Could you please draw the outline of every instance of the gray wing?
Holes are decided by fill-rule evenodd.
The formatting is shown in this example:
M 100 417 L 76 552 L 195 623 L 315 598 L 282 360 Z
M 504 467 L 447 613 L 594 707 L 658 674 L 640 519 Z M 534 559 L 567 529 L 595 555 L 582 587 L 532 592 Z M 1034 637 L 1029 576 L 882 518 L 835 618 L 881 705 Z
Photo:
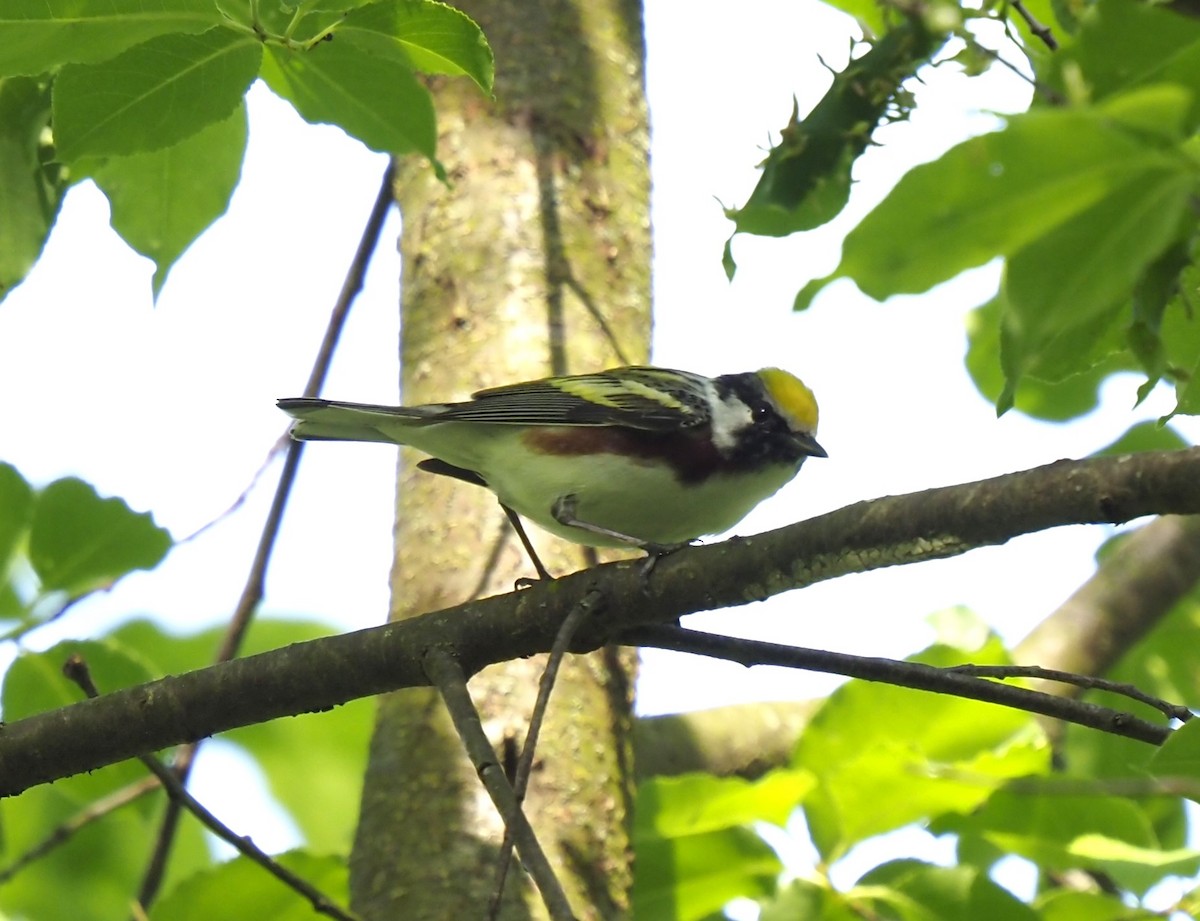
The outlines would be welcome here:
M 669 431 L 706 424 L 709 420 L 707 378 L 689 373 L 641 366 L 633 366 L 600 373 L 550 378 L 478 391 L 469 402 L 440 405 L 432 422 L 449 420 L 503 424 L 540 425 L 619 425 L 654 431 Z

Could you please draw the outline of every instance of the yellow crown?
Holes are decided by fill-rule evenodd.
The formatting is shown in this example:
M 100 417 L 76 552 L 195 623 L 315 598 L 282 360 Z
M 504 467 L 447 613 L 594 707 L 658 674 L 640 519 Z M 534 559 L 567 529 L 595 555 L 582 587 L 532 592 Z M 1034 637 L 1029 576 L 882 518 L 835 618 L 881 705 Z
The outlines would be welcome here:
M 757 372 L 768 393 L 780 411 L 790 418 L 796 428 L 815 434 L 818 422 L 818 406 L 812 391 L 801 381 L 789 372 L 776 368 L 766 368 Z

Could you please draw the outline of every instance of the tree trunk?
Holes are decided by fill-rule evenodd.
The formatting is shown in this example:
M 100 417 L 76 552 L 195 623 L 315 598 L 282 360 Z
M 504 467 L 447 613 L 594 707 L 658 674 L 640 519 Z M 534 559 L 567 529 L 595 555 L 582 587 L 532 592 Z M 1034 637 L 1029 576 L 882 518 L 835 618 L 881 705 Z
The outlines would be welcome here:
M 458 4 L 481 24 L 497 56 L 496 103 L 483 99 L 463 81 L 440 81 L 436 90 L 441 129 L 439 150 L 451 187 L 437 183 L 426 166 L 407 162 L 398 173 L 397 194 L 403 213 L 402 389 L 405 403 L 455 400 L 478 388 L 556 373 L 575 373 L 646 359 L 649 325 L 648 131 L 643 86 L 640 4 L 513 0 Z M 481 918 L 490 897 L 502 827 L 433 690 L 399 692 L 381 701 L 350 868 L 355 910 L 370 920 Z M 559 677 L 543 730 L 526 809 L 580 919 L 620 917 L 628 912 L 631 869 L 628 825 L 632 788 L 630 733 L 633 659 L 614 650 L 569 659 Z M 534 575 L 489 491 L 415 470 L 416 454 L 404 452 L 400 464 L 392 618 L 408 617 L 481 595 L 510 590 L 516 577 Z M 503 764 L 521 745 L 543 663 L 539 658 L 490 669 L 471 681 L 472 694 Z M 545 913 L 519 865 L 513 863 L 502 918 L 541 917 Z M 563 572 L 589 563 L 581 549 L 560 544 L 530 529 L 551 571 Z

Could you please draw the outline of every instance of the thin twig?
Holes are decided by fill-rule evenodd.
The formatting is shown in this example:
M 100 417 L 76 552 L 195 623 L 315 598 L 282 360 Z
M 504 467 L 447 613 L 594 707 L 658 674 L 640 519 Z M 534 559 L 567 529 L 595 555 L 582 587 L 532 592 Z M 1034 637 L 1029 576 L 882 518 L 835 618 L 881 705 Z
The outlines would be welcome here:
M 669 649 L 730 660 L 746 665 L 775 665 L 829 673 L 916 689 L 945 693 L 1019 709 L 1157 745 L 1163 744 L 1172 731 L 1123 711 L 957 673 L 953 670 L 883 658 L 858 656 L 709 634 L 674 626 L 655 625 L 635 628 L 622 634 L 617 640 L 625 644 Z
M 551 692 L 564 657 L 577 630 L 584 620 L 603 604 L 604 596 L 600 591 L 593 591 L 584 596 L 571 610 L 560 625 L 546 662 L 513 783 L 516 804 L 519 809 L 527 790 L 537 744 Z M 491 921 L 498 918 L 513 849 L 513 824 L 510 817 L 505 818 L 505 833 L 498 857 L 497 876 L 487 918 Z
M 428 679 L 439 691 L 467 753 L 497 810 L 506 820 L 522 858 L 540 892 L 549 916 L 554 921 L 575 921 L 565 893 L 562 888 L 497 759 L 495 752 L 482 727 L 478 713 L 468 691 L 464 672 L 456 659 L 443 649 L 431 648 L 424 653 L 423 662 Z
M 1010 5 L 1025 22 L 1032 34 L 1041 40 L 1051 52 L 1059 50 L 1059 45 L 1050 28 L 1037 20 L 1024 5 L 1023 0 L 1010 0 Z
M 161 787 L 160 781 L 152 776 L 143 778 L 93 802 L 57 826 L 41 841 L 29 849 L 8 866 L 0 869 L 0 884 L 6 883 L 27 866 L 68 842 L 75 834 L 95 821 L 138 799 L 142 796 Z
M 1035 666 L 1008 665 L 990 666 L 964 664 L 946 669 L 952 672 L 982 678 L 1000 679 L 1013 678 L 1030 678 L 1067 684 L 1084 689 L 1109 691 L 1140 702 L 1160 711 L 1169 718 L 1185 722 L 1194 716 L 1193 712 L 1185 706 L 1169 702 L 1142 691 L 1133 685 L 1093 676 L 1088 676 L 1066 671 Z
M 363 285 L 371 257 L 377 248 L 386 216 L 394 202 L 393 189 L 395 163 L 389 161 L 357 249 L 330 317 L 303 395 L 313 397 L 319 393 L 350 310 Z M 302 453 L 303 443 L 291 442 L 269 512 L 265 521 L 245 585 L 215 658 L 217 663 L 229 661 L 236 657 L 263 594 L 267 570 Z M 154 848 L 139 891 L 139 901 L 146 909 L 152 903 L 160 887 L 180 816 L 177 800 L 171 799 L 161 821 Z M 185 786 L 200 742 L 195 742 L 177 749 L 171 772 Z
M 190 812 L 212 832 L 294 891 L 308 900 L 315 911 L 341 921 L 358 921 L 355 917 L 339 907 L 322 892 L 277 862 L 255 845 L 249 837 L 239 836 L 223 823 L 185 789 L 171 769 L 153 755 L 141 755 L 137 758 L 154 776 L 166 791 L 171 800 Z M 99 697 L 99 693 L 84 659 L 75 653 L 63 664 L 63 673 L 80 687 L 89 698 Z M 147 907 L 139 901 L 138 905 L 144 913 Z
M 284 431 L 269 450 L 259 467 L 252 476 L 250 481 L 228 507 L 187 535 L 176 541 L 176 546 L 192 542 L 218 524 L 230 517 L 242 508 L 257 488 L 264 475 L 274 464 L 278 456 L 287 450 L 291 441 L 287 431 Z

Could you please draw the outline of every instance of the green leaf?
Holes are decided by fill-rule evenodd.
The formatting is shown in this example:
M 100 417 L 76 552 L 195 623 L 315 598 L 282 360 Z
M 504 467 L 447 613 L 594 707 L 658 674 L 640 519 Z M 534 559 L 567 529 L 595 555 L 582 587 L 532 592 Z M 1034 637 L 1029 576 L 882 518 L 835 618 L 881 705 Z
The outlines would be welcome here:
M 123 500 L 116 498 L 101 499 L 89 484 L 73 477 L 53 482 L 38 494 L 30 532 L 29 557 L 44 591 L 63 591 L 74 597 L 109 585 L 133 570 L 153 568 L 164 558 L 172 543 L 169 533 L 154 524 L 151 514 L 132 512 Z
M 1101 786 L 1093 796 L 1070 793 L 1050 782 L 1039 792 L 997 791 L 979 811 L 950 825 L 963 836 L 979 836 L 1004 852 L 1022 855 L 1047 869 L 1061 871 L 1078 868 L 1109 873 L 1122 886 L 1141 894 L 1166 876 L 1175 873 L 1194 874 L 1200 867 L 1200 852 L 1183 849 L 1161 849 L 1147 813 L 1134 801 L 1109 794 Z
M 494 77 L 494 62 L 492 52 L 477 24 L 459 9 L 431 0 L 386 0 L 350 10 L 336 29 L 336 41 L 346 41 L 370 53 L 387 56 L 400 53 L 413 69 L 432 74 L 466 75 L 486 93 L 491 93 Z
M 6 916 L 68 921 L 99 921 L 128 914 L 129 892 L 135 892 L 145 864 L 145 842 L 152 836 L 155 797 L 145 797 L 85 828 L 0 887 L 0 909 Z M 4 675 L 2 697 L 3 718 L 10 721 L 79 701 L 85 693 L 62 675 L 62 664 L 71 653 L 82 655 L 99 689 L 106 691 L 137 683 L 148 677 L 139 664 L 105 642 L 64 642 L 43 653 L 22 653 Z M 3 822 L 2 861 L 5 866 L 22 857 L 85 807 L 145 776 L 145 768 L 130 761 L 27 790 L 19 796 L 0 801 L 0 818 Z M 87 899 L 64 899 L 62 893 L 70 891 L 87 892 Z
M 48 88 L 37 80 L 22 77 L 0 79 L 0 299 L 24 279 L 41 253 L 62 201 L 66 185 L 61 171 L 50 160 L 51 154 L 48 142 L 50 115 L 50 96 Z
M 933 866 L 916 860 L 906 859 L 885 863 L 866 874 L 856 887 L 871 891 L 879 911 L 902 921 L 962 921 L 966 919 L 1003 919 L 1007 921 L 1035 921 L 1037 914 L 1010 893 L 991 880 L 980 869 L 966 866 L 950 867 Z M 848 897 L 854 898 L 856 891 L 852 889 Z
M 0 583 L 4 580 L 16 552 L 27 532 L 32 516 L 34 504 L 34 492 L 32 487 L 11 464 L 0 462 Z
M 1181 127 L 1186 134 L 1196 129 L 1200 115 L 1200 98 L 1193 92 L 1200 83 L 1200 24 L 1194 18 L 1183 16 L 1154 4 L 1129 3 L 1124 0 L 1101 0 L 1085 9 L 1077 39 L 1073 46 L 1054 59 L 1046 80 L 1062 92 L 1070 85 L 1083 83 L 1093 100 L 1101 100 L 1133 88 L 1156 84 L 1174 84 L 1192 93 L 1185 120 Z
M 815 845 L 826 860 L 838 859 L 852 845 L 871 836 L 948 812 L 966 812 L 975 808 L 1009 778 L 1044 772 L 1049 766 L 1049 750 L 1031 715 L 975 701 L 874 683 L 851 681 L 834 692 L 810 722 L 798 744 L 793 763 L 817 776 L 817 785 L 803 803 Z M 918 659 L 938 666 L 967 661 L 981 663 L 1005 661 L 1002 649 L 993 639 L 984 648 L 968 652 L 933 646 Z
M 1028 372 L 1021 378 L 1015 392 L 1015 408 L 1032 417 L 1054 421 L 1064 421 L 1088 413 L 1098 405 L 1100 386 L 1116 371 L 1134 369 L 1137 363 L 1121 346 L 1119 331 L 1105 318 L 1093 333 L 1074 329 L 1069 340 L 1080 353 L 1086 352 L 1090 364 L 1085 370 L 1058 380 L 1045 380 Z M 966 359 L 967 370 L 980 393 L 991 402 L 999 404 L 1009 384 L 1004 377 L 1001 327 L 1004 311 L 1001 299 L 997 297 L 972 311 L 967 317 L 968 349 Z
M 323 713 L 302 715 L 290 720 L 277 720 L 239 729 L 227 734 L 224 738 L 243 747 L 262 768 L 272 793 L 300 828 L 309 847 L 322 852 L 348 853 L 356 827 L 371 732 L 374 725 L 375 706 L 366 699 L 352 702 Z M 296 764 L 304 764 L 306 773 L 321 778 L 319 792 L 297 781 Z
M 870 143 L 876 127 L 885 120 L 896 121 L 906 117 L 909 106 L 902 87 L 944 42 L 945 34 L 930 29 L 920 17 L 908 16 L 870 45 L 870 50 L 848 62 L 844 69 L 834 75 L 833 84 L 802 121 L 795 104 L 788 122 L 780 132 L 780 142 L 768 153 L 760 180 L 745 205 L 739 209 L 726 209 L 726 215 L 736 223 L 736 231 L 778 237 L 822 225 L 841 211 L 849 197 L 852 166 Z
M 1131 427 L 1115 441 L 1090 455 L 1100 457 L 1154 451 L 1177 450 L 1189 447 L 1190 443 L 1169 426 L 1151 422 L 1142 422 Z
M 813 785 L 813 778 L 804 772 L 791 770 L 775 770 L 755 782 L 737 778 L 721 778 L 706 774 L 694 774 L 650 779 L 639 785 L 634 835 L 680 836 L 764 821 L 782 826 Z
M 1148 171 L 1135 177 L 1011 256 L 1005 273 L 1004 296 L 1010 383 L 1033 368 L 1041 379 L 1056 380 L 1090 369 L 1094 363 L 1088 349 L 1079 348 L 1079 330 L 1104 332 L 1116 325 L 1138 277 L 1173 241 L 1194 180 L 1180 169 Z
M 1132 908 L 1117 897 L 1106 893 L 1073 890 L 1060 888 L 1049 890 L 1038 897 L 1034 904 L 1043 921 L 1162 921 L 1162 914 L 1138 908 Z
M 159 36 L 136 46 L 107 62 L 65 66 L 55 81 L 53 106 L 56 147 L 61 158 L 70 162 L 88 156 L 122 155 L 168 147 L 233 114 L 258 71 L 262 55 L 260 44 L 244 34 L 225 28 L 215 28 L 199 35 L 173 34 Z
M 272 46 L 263 60 L 262 75 L 272 90 L 292 103 L 303 118 L 312 123 L 336 124 L 374 150 L 387 153 L 419 152 L 432 160 L 435 152 L 436 130 L 432 99 L 399 52 L 387 57 L 365 53 L 351 43 L 335 40 L 321 43 L 307 52 L 292 52 Z
M 744 828 L 730 828 L 670 839 L 641 839 L 635 843 L 635 876 L 632 893 L 634 916 L 662 921 L 693 921 L 711 916 L 734 897 L 764 897 L 774 890 L 776 878 L 783 869 L 778 857 L 758 836 Z
M 211 921 L 228 918 L 259 919 L 264 921 L 311 921 L 314 915 L 313 907 L 307 900 L 245 857 L 240 857 L 196 874 L 181 883 L 156 904 L 150 914 L 151 921 Z M 348 870 L 345 856 L 316 856 L 305 851 L 296 850 L 277 856 L 279 863 L 312 885 L 337 904 L 344 906 L 348 904 Z
M 1159 339 L 1166 367 L 1175 379 L 1177 404 L 1176 411 L 1193 415 L 1200 414 L 1200 306 L 1194 294 L 1200 281 L 1200 265 L 1194 252 L 1192 259 L 1184 268 L 1178 280 L 1179 293 L 1166 307 L 1162 317 Z
M 1011 118 L 1005 129 L 971 139 L 951 149 L 939 159 L 910 170 L 887 196 L 846 238 L 841 264 L 829 278 L 851 277 L 865 293 L 879 300 L 898 293 L 917 293 L 991 259 L 1016 253 L 1064 222 L 1105 198 L 1134 178 L 1158 170 L 1177 175 L 1179 162 L 1113 122 L 1110 117 L 1094 109 L 1034 110 Z
M 1149 769 L 1156 778 L 1170 778 L 1178 783 L 1176 787 L 1185 797 L 1200 803 L 1200 721 L 1193 719 L 1173 732 L 1167 742 L 1152 755 L 1149 764 Z
M 800 879 L 791 882 L 772 897 L 761 900 L 762 910 L 758 921 L 831 921 L 860 921 L 873 915 L 869 912 L 865 914 L 861 906 L 852 903 L 841 893 L 808 880 Z
M 130 893 L 136 892 L 145 867 L 147 842 L 153 839 L 154 829 L 151 807 L 157 799 L 153 794 L 90 824 L 0 886 L 0 909 L 6 918 L 26 918 L 41 921 L 104 921 L 129 917 Z M 78 815 L 92 800 L 136 780 L 146 772 L 139 764 L 129 763 L 117 769 L 107 768 L 91 777 L 62 779 L 54 784 L 39 786 L 0 803 L 0 819 L 5 827 L 1 861 L 7 867 L 48 838 L 54 830 Z M 79 898 L 64 897 L 64 893 L 77 893 Z
M 330 711 L 246 727 L 225 734 L 224 739 L 242 747 L 261 767 L 274 797 L 299 825 L 309 846 L 320 851 L 348 852 L 356 821 L 370 735 L 374 719 L 374 706 L 370 700 L 354 701 Z M 136 620 L 121 624 L 105 641 L 134 659 L 145 662 L 153 677 L 187 672 L 210 664 L 225 629 L 215 628 L 184 636 L 168 634 L 152 621 Z M 331 625 L 312 621 L 256 618 L 242 650 L 246 656 L 331 634 Z M 296 783 L 296 765 L 302 763 L 312 775 L 323 778 L 317 796 L 309 785 Z
M 240 104 L 230 117 L 208 126 L 173 146 L 148 152 L 106 159 L 91 176 L 111 202 L 111 224 L 130 246 L 157 263 L 152 287 L 157 298 L 174 262 L 200 234 L 225 212 L 240 175 L 247 137 L 247 118 L 244 104 Z
M 10 2 L 0 8 L 0 75 L 34 75 L 46 73 L 67 62 L 83 63 L 108 59 L 133 46 L 153 37 L 168 33 L 194 33 L 206 31 L 222 21 L 214 0 L 39 0 L 35 2 Z
M 782 826 L 811 787 L 814 779 L 801 771 L 776 770 L 755 781 L 698 774 L 649 780 L 639 785 L 634 833 L 637 867 L 634 895 L 637 916 L 657 918 L 705 918 L 735 896 L 759 896 L 770 891 L 781 868 L 778 859 L 766 844 L 743 827 L 759 820 Z

